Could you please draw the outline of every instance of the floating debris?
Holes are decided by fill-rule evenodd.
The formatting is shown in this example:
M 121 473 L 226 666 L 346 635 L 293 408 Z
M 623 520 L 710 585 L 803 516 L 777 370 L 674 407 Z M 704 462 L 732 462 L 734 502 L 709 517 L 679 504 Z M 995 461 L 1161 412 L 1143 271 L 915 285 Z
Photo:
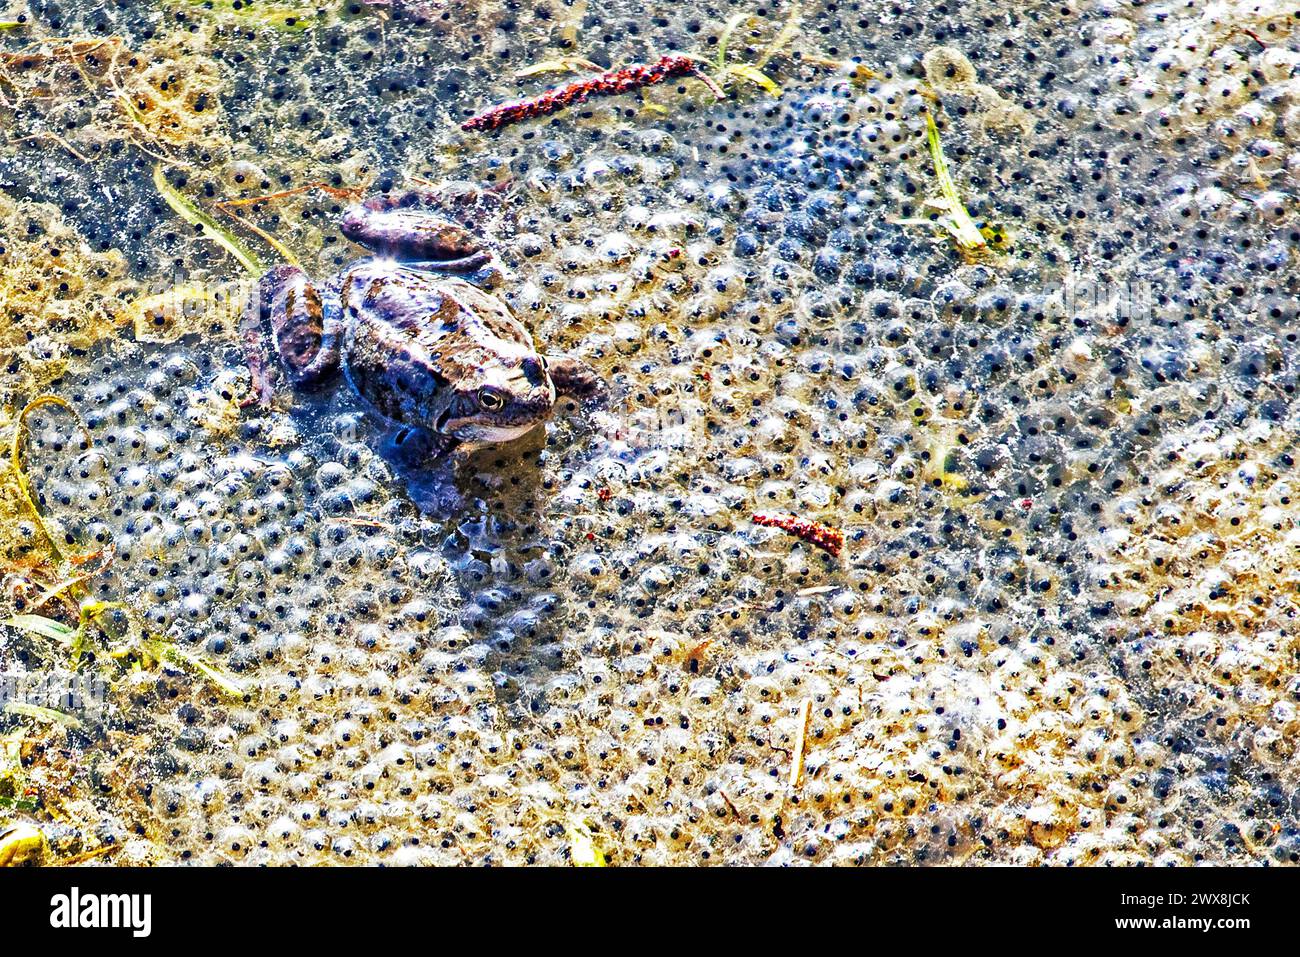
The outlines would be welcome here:
M 812 700 L 806 700 L 800 708 L 799 727 L 793 754 L 789 782 L 791 788 L 796 788 L 801 784 L 804 773 L 807 738 L 811 716 Z
M 21 731 L 0 737 L 0 811 L 33 811 L 39 807 L 39 802 L 31 797 L 34 793 L 23 765 L 23 748 L 26 737 L 25 731 Z
M 896 220 L 899 225 L 939 226 L 949 233 L 960 248 L 967 251 L 981 250 L 987 247 L 988 241 L 967 211 L 949 171 L 943 151 L 938 129 L 931 111 L 927 110 L 925 116 L 927 131 L 927 142 L 942 195 L 938 198 L 928 198 L 924 204 L 938 212 L 935 218 L 912 218 Z
M 784 94 L 779 84 L 762 71 L 762 67 L 797 35 L 800 23 L 800 6 L 796 2 L 790 15 L 757 62 L 753 64 L 731 62 L 728 58 L 730 38 L 740 25 L 752 18 L 753 14 L 738 14 L 730 19 L 721 32 L 712 76 L 703 70 L 703 58 L 687 54 L 664 55 L 656 63 L 616 69 L 548 91 L 533 99 L 494 108 L 472 118 L 461 126 L 465 130 L 494 130 L 515 121 L 550 114 L 585 100 L 592 95 L 611 95 L 639 90 L 677 76 L 693 76 L 705 83 L 719 100 L 726 98 L 724 88 L 736 77 L 759 86 L 776 99 Z M 599 71 L 598 65 L 582 57 L 562 57 L 538 63 L 517 71 L 515 77 L 522 78 L 552 72 Z M 669 112 L 661 106 L 644 104 L 662 113 Z
M 599 73 L 603 71 L 599 65 L 585 58 L 579 57 L 564 57 L 540 62 L 516 71 L 515 77 L 519 79 L 547 73 L 570 72 L 577 73 L 584 72 Z
M 828 552 L 837 557 L 843 546 L 843 535 L 838 529 L 816 522 L 803 519 L 796 516 L 778 517 L 756 514 L 752 518 L 753 523 L 760 526 L 780 528 Z
M 188 223 L 201 227 L 206 235 L 232 255 L 252 274 L 260 276 L 264 270 L 261 262 L 230 233 L 219 225 L 212 217 L 198 208 L 167 181 L 163 165 L 159 163 L 154 166 L 153 181 L 156 188 L 171 209 Z
M 796 597 L 812 597 L 831 593 L 838 590 L 838 586 L 827 585 L 821 586 L 814 586 L 802 589 L 796 592 Z
M 44 834 L 38 827 L 26 822 L 19 822 L 0 832 L 0 867 L 40 864 L 44 859 L 47 847 Z
M 574 818 L 570 823 L 568 828 L 571 839 L 570 855 L 573 865 L 581 867 L 603 867 L 608 866 L 608 861 L 605 855 L 597 845 L 589 825 L 585 820 Z
M 685 55 L 665 55 L 652 64 L 642 64 L 610 70 L 598 75 L 550 89 L 534 98 L 492 108 L 471 118 L 461 125 L 462 130 L 491 132 L 518 121 L 549 115 L 586 101 L 591 96 L 619 95 L 679 77 L 692 76 L 703 81 L 720 100 L 724 95 L 713 80 L 704 73 L 696 59 Z

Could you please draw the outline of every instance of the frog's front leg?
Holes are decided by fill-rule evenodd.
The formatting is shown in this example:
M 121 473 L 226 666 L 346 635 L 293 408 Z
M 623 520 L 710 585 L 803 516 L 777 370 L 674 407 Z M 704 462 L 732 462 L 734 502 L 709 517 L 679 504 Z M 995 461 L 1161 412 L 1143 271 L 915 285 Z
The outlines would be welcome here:
M 453 437 L 446 436 L 418 427 L 398 425 L 386 435 L 382 443 L 385 457 L 402 467 L 426 467 L 442 460 L 455 451 L 460 443 Z
M 547 371 L 556 389 L 557 397 L 567 397 L 575 399 L 592 399 L 601 396 L 606 390 L 605 384 L 596 371 L 586 363 L 573 357 L 561 355 L 547 356 Z
M 342 318 L 334 296 L 324 299 L 302 269 L 282 264 L 263 276 L 245 308 L 240 327 L 246 359 L 252 381 L 251 393 L 242 405 L 269 404 L 273 394 L 273 379 L 267 362 L 264 335 L 269 326 L 275 351 L 294 386 L 313 386 L 338 367 Z
M 495 256 L 485 251 L 463 260 L 453 266 L 443 261 L 429 260 L 403 261 L 404 267 L 430 273 L 453 275 L 489 292 L 501 286 L 505 279 L 505 274 Z

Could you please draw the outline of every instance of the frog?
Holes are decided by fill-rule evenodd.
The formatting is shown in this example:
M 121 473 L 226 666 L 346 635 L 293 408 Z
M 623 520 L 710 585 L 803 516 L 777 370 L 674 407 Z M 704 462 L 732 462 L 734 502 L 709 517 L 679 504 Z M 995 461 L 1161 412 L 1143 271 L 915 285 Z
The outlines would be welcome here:
M 495 292 L 507 279 L 498 258 L 484 238 L 496 200 L 492 194 L 464 182 L 377 196 L 344 210 L 339 226 L 343 235 L 370 252 L 318 284 L 298 265 L 283 264 L 262 275 L 244 310 L 239 328 L 252 386 L 242 405 L 270 405 L 275 389 L 269 353 L 273 351 L 294 389 L 319 389 L 339 374 L 370 409 L 393 427 L 393 441 L 399 444 L 416 435 L 436 457 L 453 450 L 461 457 L 483 446 L 515 440 L 543 424 L 562 397 L 588 401 L 603 392 L 603 384 L 594 369 L 575 357 L 540 352 L 531 334 Z

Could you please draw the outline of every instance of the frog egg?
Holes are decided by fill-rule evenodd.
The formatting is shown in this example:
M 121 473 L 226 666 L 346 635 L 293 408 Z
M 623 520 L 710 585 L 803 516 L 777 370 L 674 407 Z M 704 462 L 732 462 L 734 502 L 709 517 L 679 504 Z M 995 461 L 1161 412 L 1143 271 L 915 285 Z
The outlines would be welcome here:
M 330 844 L 330 838 L 328 832 L 321 828 L 310 828 L 303 831 L 299 842 L 302 847 L 319 852 L 325 850 Z
M 267 179 L 265 172 L 257 165 L 247 160 L 235 160 L 228 163 L 222 168 L 221 175 L 227 184 L 235 189 L 248 188 L 261 188 L 257 185 Z
M 219 809 L 225 804 L 226 796 L 221 781 L 213 777 L 208 777 L 197 782 L 194 787 L 192 797 L 196 804 L 209 813 Z
M 239 500 L 236 510 L 239 525 L 244 528 L 255 528 L 264 516 L 263 503 L 257 499 L 250 498 Z
M 334 488 L 345 482 L 348 476 L 348 471 L 346 467 L 339 463 L 330 462 L 323 465 L 316 470 L 315 481 L 321 488 L 326 489 Z
M 177 619 L 177 610 L 175 602 L 159 602 L 159 603 L 145 611 L 145 617 L 152 627 L 159 632 L 166 632 Z
M 281 658 L 287 645 L 286 640 L 282 634 L 262 630 L 258 634 L 249 650 L 251 658 L 259 662 L 270 662 Z
M 181 355 L 173 355 L 164 362 L 162 370 L 175 385 L 192 385 L 198 379 L 199 371 L 197 364 Z
M 1256 197 L 1254 202 L 1260 219 L 1265 222 L 1274 222 L 1281 221 L 1290 211 L 1294 204 L 1292 198 L 1285 193 L 1274 190 L 1269 190 Z
M 556 567 L 549 557 L 542 556 L 525 563 L 523 570 L 526 579 L 533 584 L 542 584 L 551 580 L 556 572 Z
M 363 506 L 373 504 L 379 497 L 378 489 L 375 482 L 367 478 L 359 477 L 348 483 L 345 488 L 348 499 L 353 503 Z
M 180 615 L 192 622 L 197 622 L 207 620 L 211 613 L 211 598 L 205 593 L 192 593 L 181 600 L 179 611 Z

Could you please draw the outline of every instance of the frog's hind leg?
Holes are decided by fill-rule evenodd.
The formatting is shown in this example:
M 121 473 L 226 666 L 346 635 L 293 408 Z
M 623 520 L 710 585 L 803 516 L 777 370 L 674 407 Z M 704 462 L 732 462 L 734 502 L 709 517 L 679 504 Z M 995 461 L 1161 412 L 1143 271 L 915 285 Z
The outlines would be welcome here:
M 406 260 L 402 262 L 405 267 L 428 273 L 451 275 L 464 280 L 489 292 L 503 285 L 505 274 L 494 255 L 485 251 L 456 261 Z
M 271 313 L 271 303 L 274 297 L 274 291 L 281 279 L 280 273 L 286 267 L 279 267 L 262 276 L 244 306 L 239 329 L 246 366 L 249 370 L 251 382 L 249 395 L 239 404 L 244 407 L 258 404 L 265 405 L 270 403 L 274 388 L 273 375 L 268 362 L 268 351 L 264 335 Z
M 350 208 L 343 215 L 339 228 L 349 239 L 415 269 L 455 275 L 486 288 L 499 284 L 502 272 L 482 238 L 490 232 L 487 226 L 500 202 L 483 191 L 463 183 L 455 183 L 439 189 L 378 196 Z
M 273 382 L 266 358 L 264 332 L 269 325 L 276 351 L 287 374 L 295 386 L 310 387 L 329 375 L 338 366 L 341 317 L 336 306 L 326 304 L 303 270 L 295 266 L 281 265 L 264 274 L 245 309 L 240 325 L 246 360 L 252 379 L 251 395 L 244 405 L 269 403 L 273 393 Z
M 311 388 L 338 370 L 343 323 L 337 296 L 329 290 L 324 298 L 302 270 L 294 268 L 297 272 L 277 293 L 276 307 L 272 313 L 271 326 L 277 349 L 283 365 L 296 386 Z

